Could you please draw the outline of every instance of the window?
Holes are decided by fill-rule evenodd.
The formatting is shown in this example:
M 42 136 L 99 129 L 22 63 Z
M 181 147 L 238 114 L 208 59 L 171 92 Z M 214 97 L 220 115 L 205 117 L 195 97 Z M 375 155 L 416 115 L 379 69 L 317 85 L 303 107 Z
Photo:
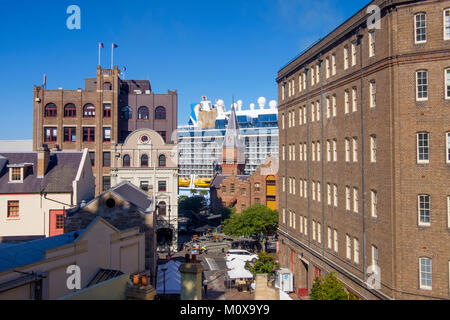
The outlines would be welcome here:
M 298 80 L 299 87 L 299 91 L 300 93 L 303 89 L 302 84 L 302 77 L 303 76 L 299 75 Z
M 318 243 L 322 243 L 322 236 L 321 227 L 321 223 L 318 222 L 317 225 L 317 239 Z
M 300 197 L 303 197 L 303 180 L 300 180 L 300 188 L 299 189 Z
M 299 147 L 299 160 L 302 161 L 303 161 L 303 144 L 300 144 Z
M 332 75 L 336 75 L 336 54 L 333 54 L 332 57 Z
M 336 162 L 337 162 L 337 141 L 335 138 L 333 141 L 333 161 Z
M 310 75 L 311 73 L 311 85 L 312 87 L 315 83 L 315 77 L 314 68 L 311 68 Z
M 358 162 L 358 143 L 357 138 L 353 138 L 353 162 Z
M 19 201 L 8 201 L 7 218 L 18 218 L 19 216 Z
M 95 127 L 84 127 L 83 130 L 83 141 L 86 142 L 94 142 L 95 140 Z
M 306 124 L 307 122 L 307 112 L 306 105 L 303 109 L 303 123 Z
M 130 156 L 128 155 L 124 155 L 123 158 L 123 167 L 130 167 Z
M 313 235 L 312 233 L 313 239 L 315 242 L 316 240 L 316 222 L 314 221 L 312 221 L 312 227 Z
M 336 95 L 333 95 L 332 100 L 333 118 L 334 117 L 338 116 L 337 115 L 337 100 Z
M 344 70 L 348 69 L 349 65 L 349 48 L 350 47 L 346 46 L 344 48 Z
M 318 140 L 317 145 L 317 161 L 321 161 L 321 144 Z
M 110 118 L 111 116 L 111 104 L 103 104 L 103 117 L 106 118 Z
M 446 99 L 450 99 L 450 69 L 446 69 L 445 72 L 445 97 Z
M 127 120 L 132 119 L 132 109 L 128 106 L 126 106 L 121 109 L 121 118 Z
M 350 141 L 347 137 L 345 140 L 345 158 L 346 162 L 350 162 Z
M 313 101 L 311 104 L 311 122 L 314 122 L 315 120 L 315 105 Z
M 320 82 L 320 69 L 319 65 L 316 65 L 316 80 L 319 85 Z
M 260 204 L 261 202 L 260 198 L 255 198 L 255 204 Z
M 312 161 L 315 161 L 316 150 L 315 147 L 316 147 L 315 142 L 312 142 L 312 149 L 311 153 L 312 157 Z
M 352 59 L 352 66 L 355 66 L 356 64 L 356 59 L 357 55 L 356 50 L 356 44 L 354 41 L 351 45 Z
M 450 228 L 450 196 L 447 196 L 447 214 L 448 224 L 448 228 Z
M 304 233 L 306 237 L 308 234 L 308 220 L 305 216 L 304 219 Z
M 450 9 L 446 9 L 445 11 L 444 9 L 444 40 L 450 40 Z
M 286 84 L 283 84 L 281 87 L 281 97 L 283 101 L 285 98 L 285 88 Z
M 428 195 L 419 195 L 418 199 L 419 217 L 419 225 L 422 226 L 430 226 L 431 222 L 430 215 L 430 196 Z
M 96 117 L 95 116 L 95 106 L 91 104 L 86 104 L 83 109 L 83 117 L 88 118 Z
M 432 260 L 429 258 L 420 258 L 419 261 L 420 282 L 420 289 L 428 290 L 432 290 Z
M 89 155 L 92 167 L 93 166 L 95 166 L 95 152 L 89 152 Z
M 335 228 L 334 230 L 334 250 L 337 254 L 338 250 L 338 232 Z
M 424 13 L 419 13 L 415 15 L 415 43 L 424 43 L 427 41 L 426 36 L 426 14 Z
M 49 128 L 44 128 L 44 138 L 45 142 L 56 142 L 57 140 L 57 129 L 56 127 L 53 127 Z
M 353 188 L 353 208 L 355 213 L 358 213 L 359 209 L 359 201 L 358 190 L 357 188 Z
M 161 136 L 164 142 L 166 142 L 166 131 L 157 131 Z
M 316 113 L 317 113 L 316 117 L 317 121 L 320 121 L 321 119 L 321 105 L 319 101 L 317 101 L 316 106 Z
M 417 136 L 417 160 L 419 164 L 428 163 L 429 163 L 429 133 L 418 133 Z
M 76 108 L 74 104 L 68 103 L 64 108 L 64 117 L 68 117 L 71 118 L 76 117 Z
M 260 192 L 261 188 L 260 190 L 260 183 L 255 183 L 254 188 L 255 192 Z
M 46 105 L 44 109 L 44 113 L 45 117 L 56 117 L 57 115 L 57 108 L 55 104 L 51 103 L 50 103 Z
M 446 149 L 446 162 L 449 163 L 450 163 L 450 132 L 446 133 L 447 146 Z
M 353 112 L 357 112 L 357 88 L 355 87 L 353 88 L 352 89 L 352 110 Z
M 148 155 L 144 154 L 141 157 L 140 161 L 141 163 L 141 167 L 144 168 L 148 167 L 149 165 L 149 160 Z
M 304 155 L 304 161 L 307 161 L 307 145 L 305 142 L 304 145 L 303 149 Z
M 359 240 L 355 238 L 354 237 L 353 244 L 353 259 L 354 263 L 359 264 Z
M 377 218 L 378 214 L 378 196 L 377 191 L 373 190 L 371 190 L 371 216 L 375 218 Z
M 377 161 L 377 150 L 376 135 L 371 135 L 370 138 L 370 158 L 372 163 L 376 163 Z
M 304 233 L 303 221 L 303 217 L 300 216 L 299 223 L 299 227 L 300 233 Z
M 328 120 L 331 116 L 331 108 L 330 97 L 327 97 L 326 100 L 326 116 Z
M 332 249 L 333 243 L 332 236 L 333 238 L 332 230 L 329 226 L 328 229 L 328 248 L 331 249 Z
M 232 183 L 230 187 L 230 191 L 231 193 L 235 193 L 235 184 Z
M 166 216 L 166 207 L 167 207 L 165 202 L 163 201 L 162 201 L 158 203 L 158 216 Z
M 159 156 L 158 161 L 158 166 L 161 167 L 166 167 L 166 156 L 163 154 Z
M 331 186 L 328 182 L 327 187 L 327 203 L 330 207 L 332 204 L 332 197 L 331 190 Z
M 349 211 L 351 210 L 351 202 L 350 187 L 346 186 L 346 210 Z
M 326 59 L 326 78 L 328 79 L 330 76 L 330 59 L 328 56 Z
M 166 118 L 166 109 L 162 106 L 160 106 L 155 109 L 155 119 L 158 120 L 165 120 Z
M 306 91 L 307 86 L 307 82 L 306 73 L 303 73 L 303 87 Z
M 374 266 L 378 266 L 378 248 L 376 246 L 372 245 L 372 265 Z
M 167 185 L 166 181 L 158 181 L 158 192 L 165 192 L 167 191 L 167 187 L 166 183 Z
M 370 93 L 370 108 L 375 108 L 376 106 L 376 83 L 374 80 L 370 82 L 370 89 L 369 87 Z
M 226 193 L 226 186 L 222 186 L 222 193 Z
M 369 31 L 369 57 L 371 57 L 375 56 L 376 49 L 375 46 L 375 31 L 371 30 L 373 31 Z
M 109 152 L 103 152 L 103 166 L 106 167 L 110 167 L 111 165 L 111 153 Z
M 76 128 L 74 127 L 64 127 L 64 142 L 76 142 Z
M 313 180 L 312 185 L 312 200 L 314 200 L 315 202 L 316 198 L 316 184 Z
M 320 202 L 321 202 L 321 183 L 319 182 L 317 182 L 317 201 Z
M 348 114 L 350 109 L 349 90 L 345 90 L 345 114 Z
M 304 124 L 302 123 L 303 115 L 302 116 L 303 110 L 301 106 L 299 109 L 299 125 L 300 125 Z
M 103 128 L 103 141 L 108 142 L 112 141 L 111 140 L 111 128 Z
M 347 259 L 351 259 L 352 246 L 351 245 L 351 239 L 349 235 L 346 235 L 346 257 Z
M 308 198 L 308 183 L 305 179 L 304 181 L 304 197 L 305 199 Z
M 21 181 L 22 179 L 22 168 L 14 167 L 12 168 L 11 169 L 11 181 Z
M 286 179 L 284 176 L 282 179 L 282 188 L 283 192 L 286 192 Z
M 140 189 L 146 192 L 149 190 L 149 182 L 147 181 L 140 181 Z
M 416 95 L 416 100 L 421 101 L 428 100 L 428 72 L 426 71 L 417 71 L 416 74 L 416 91 L 417 97 Z
M 327 162 L 331 162 L 331 144 L 330 140 L 327 140 Z
M 334 191 L 334 205 L 337 209 L 338 205 L 338 189 L 337 185 L 334 185 L 333 189 L 334 187 L 333 193 Z
M 246 195 L 246 189 L 245 188 L 241 188 L 241 193 L 242 195 Z

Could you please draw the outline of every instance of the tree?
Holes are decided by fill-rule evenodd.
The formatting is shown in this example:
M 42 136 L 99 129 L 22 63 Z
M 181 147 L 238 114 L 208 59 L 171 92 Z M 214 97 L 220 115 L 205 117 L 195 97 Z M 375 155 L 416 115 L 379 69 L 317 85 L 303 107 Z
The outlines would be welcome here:
M 357 300 L 353 293 L 348 293 L 345 289 L 344 285 L 338 280 L 334 273 L 330 273 L 323 277 L 319 277 L 315 279 L 311 292 L 310 296 L 311 300 Z
M 196 195 L 198 193 L 196 189 L 191 189 L 190 192 L 192 195 Z
M 200 190 L 199 194 L 204 197 L 206 197 L 208 195 L 208 191 L 206 190 Z
M 229 236 L 235 237 L 244 236 L 248 237 L 253 236 L 257 236 L 261 234 L 266 235 L 277 230 L 278 224 L 278 212 L 270 209 L 262 205 L 256 205 L 246 209 L 240 214 L 235 213 L 231 214 L 230 218 L 224 221 L 224 233 Z
M 180 212 L 187 211 L 192 211 L 196 213 L 200 213 L 200 212 L 204 207 L 205 209 L 206 203 L 207 203 L 205 198 L 201 196 L 192 196 L 194 197 L 190 197 L 183 200 L 179 203 L 179 210 Z
M 178 198 L 178 202 L 180 205 L 180 203 L 188 198 L 187 196 L 181 195 L 183 196 L 179 196 Z
M 276 263 L 275 259 L 270 254 L 263 252 L 262 252 L 258 254 L 258 259 L 253 265 L 248 262 L 246 264 L 246 269 L 250 271 L 253 275 L 260 274 L 267 274 L 272 277 L 275 272 L 275 270 L 280 268 L 280 265 Z

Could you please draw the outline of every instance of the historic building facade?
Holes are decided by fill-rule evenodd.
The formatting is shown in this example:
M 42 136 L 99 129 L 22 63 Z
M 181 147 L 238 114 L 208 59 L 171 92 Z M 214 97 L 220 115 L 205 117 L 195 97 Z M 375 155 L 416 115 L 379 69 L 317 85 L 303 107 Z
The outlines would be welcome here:
M 450 96 L 450 1 L 391 1 L 377 0 L 370 3 L 380 8 L 379 30 L 365 7 L 279 71 L 277 80 L 279 92 L 280 164 L 278 193 L 280 197 L 279 251 L 281 264 L 294 272 L 296 292 L 301 296 L 308 295 L 315 277 L 335 270 L 347 289 L 364 299 L 448 299 L 450 290 Z
M 177 91 L 170 91 L 166 94 L 157 94 L 152 91 L 149 80 L 120 80 L 120 72 L 117 66 L 112 69 L 103 69 L 98 65 L 96 78 L 85 79 L 85 89 L 69 90 L 47 90 L 45 85 L 34 87 L 33 151 L 43 144 L 47 144 L 51 149 L 62 150 L 81 150 L 88 147 L 94 174 L 96 178 L 96 195 L 110 187 L 111 183 L 110 173 L 111 151 L 111 144 L 123 142 L 132 131 L 141 128 L 150 128 L 156 130 L 166 141 L 177 141 L 172 136 L 176 129 L 177 115 Z
M 123 182 L 128 182 L 139 188 L 148 194 L 154 201 L 155 209 L 157 213 L 156 226 L 157 242 L 159 250 L 167 250 L 170 244 L 170 251 L 177 251 L 178 215 L 178 158 L 177 145 L 173 143 L 165 143 L 160 134 L 153 130 L 149 129 L 138 129 L 131 133 L 123 143 L 112 145 L 112 158 L 111 181 L 112 187 Z

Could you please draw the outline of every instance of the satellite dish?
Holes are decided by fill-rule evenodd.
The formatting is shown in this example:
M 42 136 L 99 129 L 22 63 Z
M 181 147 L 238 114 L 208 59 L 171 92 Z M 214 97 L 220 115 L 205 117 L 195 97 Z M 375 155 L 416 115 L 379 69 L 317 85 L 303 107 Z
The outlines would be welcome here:
M 269 102 L 269 105 L 271 109 L 276 109 L 278 105 L 277 102 L 278 101 L 272 100 Z
M 266 99 L 264 97 L 260 97 L 258 100 L 258 104 L 260 108 L 260 109 L 264 109 L 264 107 L 266 103 Z

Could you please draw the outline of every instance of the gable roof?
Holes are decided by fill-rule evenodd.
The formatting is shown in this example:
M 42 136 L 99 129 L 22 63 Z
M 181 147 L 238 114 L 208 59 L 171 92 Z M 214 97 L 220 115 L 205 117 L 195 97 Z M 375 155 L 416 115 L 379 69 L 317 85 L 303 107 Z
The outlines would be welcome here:
M 147 212 L 152 204 L 152 199 L 149 195 L 133 185 L 127 182 L 124 182 L 112 188 L 111 191 L 121 197 L 125 200 L 137 207 L 137 208 L 143 212 Z
M 211 183 L 210 188 L 214 188 L 219 189 L 224 180 L 225 180 L 230 177 L 232 177 L 232 175 L 216 175 Z M 241 180 L 244 181 L 248 181 L 249 179 L 249 175 L 237 175 L 236 177 Z
M 0 194 L 5 193 L 12 194 L 45 192 L 52 193 L 71 193 L 73 190 L 72 183 L 75 179 L 82 159 L 83 152 L 55 152 L 50 154 L 50 161 L 44 178 L 37 178 L 37 152 L 32 152 L 28 153 L 0 153 L 0 156 L 6 158 L 6 164 L 21 164 L 28 163 L 32 164 L 27 175 L 22 183 L 9 183 L 8 167 L 4 164 L 2 169 L 0 169 Z

